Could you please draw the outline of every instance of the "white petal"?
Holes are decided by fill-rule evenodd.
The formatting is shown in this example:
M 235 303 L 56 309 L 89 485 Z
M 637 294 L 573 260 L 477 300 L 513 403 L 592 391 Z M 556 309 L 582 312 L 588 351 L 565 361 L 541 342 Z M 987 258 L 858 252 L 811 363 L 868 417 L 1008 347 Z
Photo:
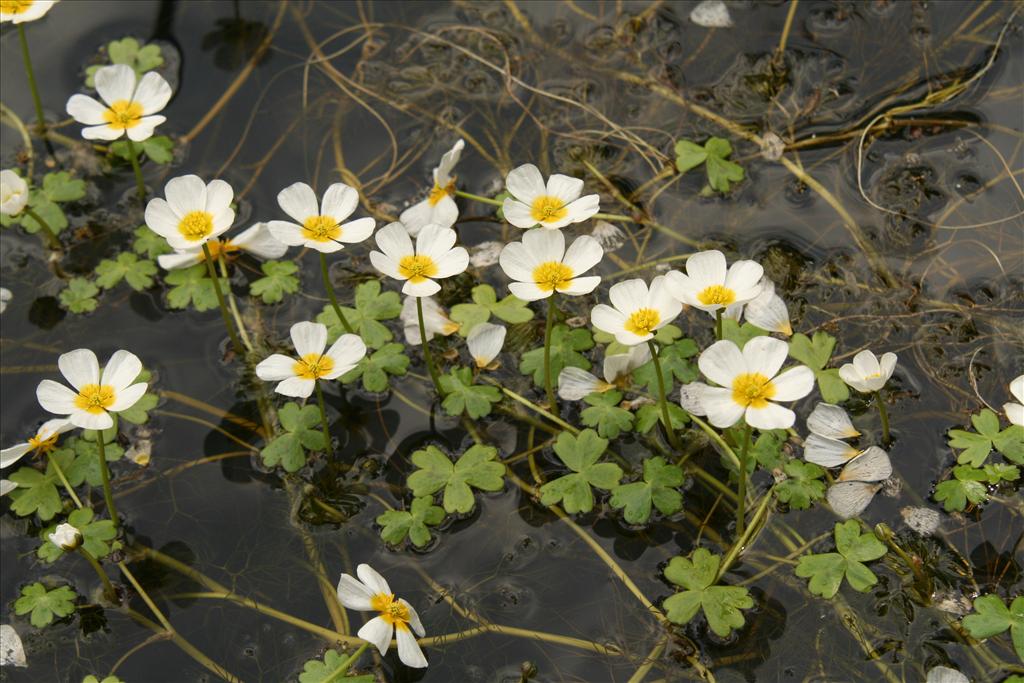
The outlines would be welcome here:
M 787 429 L 795 424 L 795 413 L 788 408 L 769 402 L 764 407 L 758 408 L 749 405 L 746 410 L 745 417 L 747 424 L 754 428 L 762 430 L 781 429 Z
M 106 411 L 98 413 L 94 413 L 83 410 L 76 409 L 70 413 L 69 418 L 74 425 L 83 429 L 101 430 L 110 428 L 113 424 L 112 418 Z
M 122 349 L 117 351 L 111 356 L 103 371 L 100 384 L 113 386 L 115 391 L 119 391 L 132 384 L 142 371 L 142 363 L 135 354 Z
M 763 276 L 763 267 L 754 261 L 746 260 L 735 261 L 728 270 L 724 285 L 738 294 L 744 292 L 743 300 L 750 300 L 760 293 L 761 289 L 760 283 Z
M 5 479 L 0 479 L 0 496 L 6 495 L 18 487 L 18 486 L 15 482 Z
M 1004 411 L 1008 419 L 1012 424 L 1024 426 L 1024 404 L 1008 402 L 1003 405 Z
M 255 371 L 258 378 L 264 381 L 279 381 L 295 376 L 294 366 L 297 360 L 281 354 L 273 354 L 262 361 L 256 366 Z
M 579 198 L 582 192 L 584 185 L 584 181 L 576 178 L 561 174 L 551 174 L 547 182 L 545 190 L 545 195 L 557 197 L 565 204 L 569 204 Z
M 375 220 L 371 217 L 364 217 L 341 225 L 341 233 L 337 240 L 344 243 L 358 243 L 363 241 L 371 235 L 375 226 Z
M 600 196 L 596 194 L 591 194 L 582 197 L 572 202 L 566 206 L 567 214 L 564 220 L 564 224 L 573 223 L 579 223 L 589 219 L 599 211 Z M 547 224 L 544 227 L 555 227 Z
M 881 375 L 881 369 L 878 360 L 873 352 L 869 350 L 864 350 L 855 355 L 853 361 L 853 365 L 862 378 L 867 378 Z
M 543 196 L 546 192 L 544 180 L 538 168 L 532 164 L 525 164 L 512 170 L 506 178 L 506 188 L 514 197 L 529 206 L 536 197 Z
M 201 250 L 195 250 L 180 251 L 170 254 L 162 254 L 157 257 L 158 264 L 165 270 L 174 270 L 193 266 L 203 261 L 203 254 Z
M 328 333 L 326 325 L 305 321 L 294 324 L 290 330 L 290 335 L 297 354 L 300 358 L 310 354 L 322 354 L 326 346 Z
M 276 259 L 282 257 L 287 251 L 288 246 L 276 239 L 269 229 L 267 223 L 258 222 L 230 239 L 231 243 L 244 251 L 263 259 Z
M 597 240 L 587 235 L 583 235 L 577 238 L 570 246 L 561 261 L 570 267 L 575 275 L 579 275 L 591 269 L 601 261 L 604 252 Z
M 707 414 L 707 410 L 704 406 L 704 392 L 712 387 L 700 382 L 693 382 L 691 383 L 682 385 L 680 389 L 680 404 L 685 411 L 692 415 L 703 416 Z
M 345 608 L 361 611 L 367 611 L 372 609 L 371 600 L 375 593 L 353 577 L 347 574 L 342 574 L 337 587 L 337 594 L 340 602 Z
M 23 644 L 19 636 L 12 626 L 4 624 L 0 626 L 0 666 L 11 666 L 23 668 L 28 666 Z M 7 492 L 3 490 L 0 495 Z
M 433 295 L 440 291 L 441 287 L 435 280 L 427 279 L 415 284 L 407 279 L 403 285 L 402 293 L 409 296 L 420 297 L 428 297 Z
M 722 0 L 703 0 L 692 9 L 689 15 L 690 21 L 699 26 L 710 28 L 729 28 L 733 26 L 733 22 L 729 13 L 728 8 Z
M 625 315 L 614 308 L 605 304 L 598 304 L 591 310 L 591 321 L 594 327 L 600 330 L 614 335 L 623 330 L 626 319 Z M 613 291 L 616 286 L 622 283 L 612 286 Z
M 159 115 L 142 117 L 136 125 L 130 128 L 125 131 L 130 140 L 137 142 L 142 142 L 152 137 L 155 131 L 155 127 L 165 122 L 167 117 Z
M 79 94 L 75 94 L 70 97 L 66 105 L 66 109 L 67 113 L 80 123 L 92 126 L 105 124 L 107 120 L 103 117 L 108 108 L 94 99 L 85 95 Z
M 524 203 L 510 197 L 506 197 L 503 202 L 502 208 L 502 212 L 506 221 L 517 227 L 527 229 L 537 225 L 537 221 L 532 216 L 531 208 Z
M 418 614 L 414 607 L 406 600 L 400 598 L 398 601 L 408 610 L 409 616 L 409 623 L 415 634 L 421 637 L 425 636 L 425 630 Z
M 445 254 L 435 259 L 435 263 L 437 267 L 437 272 L 434 277 L 440 279 L 451 277 L 462 273 L 467 269 L 469 262 L 469 255 L 465 248 L 461 247 L 456 247 Z
M 325 353 L 335 363 L 331 372 L 324 375 L 324 379 L 335 379 L 353 368 L 366 356 L 367 348 L 361 337 L 355 334 L 342 334 Z
M 373 592 L 391 595 L 392 592 L 385 578 L 368 564 L 363 563 L 357 566 L 356 572 L 359 579 Z
M 744 413 L 744 408 L 733 400 L 731 389 L 709 387 L 700 391 L 700 400 L 709 421 L 715 426 L 721 428 L 730 427 L 737 423 Z
M 874 482 L 886 480 L 892 475 L 892 468 L 890 458 L 884 450 L 876 446 L 872 446 L 847 462 L 836 481 L 861 481 Z
M 136 82 L 136 76 L 134 70 L 129 66 L 121 63 L 102 67 L 96 71 L 94 78 L 95 87 L 101 99 L 109 105 L 121 100 L 130 101 L 135 90 Z
M 89 140 L 106 140 L 108 141 L 115 140 L 123 136 L 124 132 L 122 129 L 115 129 L 105 124 L 84 128 L 81 133 L 83 138 Z
M 776 390 L 772 400 L 781 401 L 792 401 L 802 398 L 810 393 L 814 386 L 814 374 L 808 367 L 800 365 L 788 369 L 773 379 L 772 384 Z
M 394 629 L 391 625 L 378 616 L 372 619 L 360 628 L 357 634 L 358 637 L 376 646 L 381 655 L 386 654 L 392 638 Z
M 28 443 L 24 442 L 15 445 L 0 451 L 0 468 L 6 468 L 12 465 L 22 458 L 24 455 L 32 450 L 32 446 Z
M 728 340 L 720 340 L 708 347 L 700 356 L 698 360 L 698 367 L 707 378 L 723 387 L 727 387 L 731 390 L 732 382 L 736 375 L 746 372 L 746 364 L 743 356 L 736 344 Z
M 450 228 L 444 228 L 440 226 L 429 224 L 422 229 L 416 240 L 416 254 L 425 255 L 437 260 L 452 250 L 457 238 L 455 231 Z M 468 266 L 468 252 L 465 259 Z
M 304 244 L 305 240 L 302 234 L 302 227 L 296 224 L 286 221 L 274 220 L 266 223 L 267 228 L 274 239 L 287 246 L 299 246 Z
M 773 293 L 766 295 L 763 289 L 762 293 L 749 302 L 744 310 L 744 316 L 748 322 L 764 330 L 780 333 L 787 336 L 793 334 L 787 307 L 783 299 Z
M 459 139 L 442 157 L 438 165 L 433 172 L 433 177 L 435 184 L 445 188 L 451 181 L 451 173 L 455 166 L 458 162 L 465 144 L 463 139 Z
M 343 183 L 334 183 L 328 187 L 321 202 L 320 215 L 332 217 L 339 225 L 354 212 L 358 204 L 359 198 L 358 192 L 353 188 Z
M 508 285 L 510 292 L 518 298 L 524 301 L 534 301 L 550 297 L 554 291 L 542 290 L 533 283 L 521 282 L 513 282 Z
M 578 296 L 588 294 L 598 287 L 601 280 L 601 276 L 586 276 L 584 277 L 576 277 L 569 281 L 568 285 L 559 287 L 558 291 L 563 294 L 573 296 Z
M 637 278 L 618 282 L 609 289 L 609 298 L 613 306 L 626 317 L 639 309 L 647 307 L 649 290 L 643 279 Z
M 165 108 L 172 94 L 172 89 L 165 79 L 155 71 L 151 71 L 144 74 L 137 87 L 132 100 L 143 106 L 143 114 L 148 116 L 159 112 Z
M 399 217 L 399 222 L 404 225 L 410 236 L 416 237 L 425 225 L 432 223 L 444 224 L 434 219 L 434 211 L 428 200 L 425 199 L 404 210 Z M 452 223 L 447 224 L 449 227 Z
M 38 402 L 43 409 L 51 413 L 59 415 L 68 415 L 76 410 L 75 400 L 77 396 L 76 392 L 61 384 L 45 378 L 37 387 L 36 394 Z
M 1020 375 L 1010 382 L 1009 387 L 1010 392 L 1016 399 L 1022 403 L 1024 403 L 1024 375 Z
M 657 310 L 660 315 L 660 320 L 655 330 L 669 324 L 678 316 L 682 309 L 681 302 L 671 294 L 669 284 L 665 276 L 656 276 L 651 284 L 647 299 L 649 306 Z
M 425 668 L 429 665 L 417 641 L 408 628 L 398 628 L 396 631 L 399 658 L 402 663 L 412 668 Z
M 376 243 L 381 252 L 397 264 L 403 257 L 415 254 L 412 241 L 402 223 L 393 222 L 378 230 L 375 236 Z
M 278 203 L 282 210 L 298 223 L 303 224 L 306 219 L 319 215 L 319 209 L 316 195 L 310 186 L 301 182 L 297 182 L 281 190 L 277 197 Z
M 205 206 L 205 210 L 213 215 L 215 224 L 218 222 L 217 217 L 224 218 L 229 211 L 231 213 L 231 217 L 228 222 L 233 221 L 233 211 L 230 211 L 230 206 L 234 196 L 232 187 L 226 182 L 219 179 L 215 179 L 210 182 L 207 187 Z
M 743 347 L 742 352 L 747 371 L 751 373 L 759 373 L 769 378 L 775 377 L 788 355 L 788 343 L 768 336 L 760 336 L 749 340 Z
M 695 253 L 687 259 L 686 264 L 687 275 L 692 282 L 689 283 L 695 291 L 700 291 L 709 285 L 724 284 L 727 271 L 725 255 L 716 249 Z
M 511 242 L 502 249 L 499 256 L 499 264 L 507 276 L 514 280 L 522 282 L 533 282 L 533 272 L 539 262 L 527 249 L 522 242 Z
M 207 185 L 197 175 L 187 175 L 174 178 L 167 183 L 164 190 L 165 197 L 169 206 L 179 219 L 193 211 L 206 211 L 206 205 Z M 177 222 L 174 229 L 177 233 Z
M 154 198 L 148 202 L 145 212 L 145 221 L 148 227 L 158 234 L 164 237 L 174 236 L 178 236 L 178 225 L 181 218 L 163 198 Z
M 829 468 L 842 465 L 858 454 L 858 450 L 840 440 L 814 434 L 810 434 L 804 442 L 804 460 Z
M 894 372 L 896 366 L 897 360 L 896 354 L 889 352 L 883 354 L 879 361 L 880 373 L 883 379 L 887 382 Z
M 99 383 L 100 377 L 99 364 L 96 356 L 90 349 L 77 349 L 61 355 L 58 359 L 58 366 L 62 374 L 74 388 L 80 390 L 84 386 Z
M 134 405 L 145 394 L 147 387 L 147 383 L 138 383 L 116 391 L 115 400 L 107 410 L 114 412 L 120 412 L 128 409 Z
M 929 670 L 927 674 L 926 683 L 970 683 L 969 678 L 959 671 L 945 666 L 935 666 Z
M 485 322 L 477 325 L 471 330 L 467 338 L 467 345 L 470 353 L 478 367 L 483 368 L 490 364 L 501 351 L 506 335 L 506 327 Z
M 591 393 L 605 391 L 611 388 L 610 384 L 601 381 L 597 377 L 581 368 L 571 366 L 562 369 L 557 379 L 558 396 L 564 400 L 574 401 L 582 399 Z
M 650 348 L 646 345 L 639 345 L 631 348 L 628 353 L 606 355 L 603 364 L 603 375 L 606 381 L 614 382 L 628 375 L 637 368 L 651 360 Z
M 833 439 L 844 439 L 858 437 L 861 433 L 854 428 L 847 412 L 839 406 L 826 403 L 818 403 L 806 421 L 808 429 L 814 434 Z
M 400 272 L 397 261 L 392 259 L 381 252 L 371 251 L 369 254 L 370 261 L 374 268 L 383 274 L 389 277 L 400 280 L 407 280 L 406 276 Z
M 858 516 L 864 511 L 875 495 L 881 488 L 881 484 L 852 481 L 838 483 L 830 487 L 826 493 L 826 498 L 834 513 L 843 519 L 847 519 Z
M 282 395 L 297 398 L 308 398 L 313 392 L 315 388 L 315 380 L 296 377 L 288 377 L 276 385 L 274 391 Z

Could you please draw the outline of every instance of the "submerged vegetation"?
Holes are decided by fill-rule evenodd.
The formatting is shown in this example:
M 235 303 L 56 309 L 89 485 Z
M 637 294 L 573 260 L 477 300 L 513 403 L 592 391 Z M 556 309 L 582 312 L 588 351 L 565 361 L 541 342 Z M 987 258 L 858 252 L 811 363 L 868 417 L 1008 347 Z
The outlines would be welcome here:
M 4 681 L 288 680 L 303 683 L 425 680 L 584 681 L 753 680 L 1024 681 L 1021 467 L 1024 463 L 1021 133 L 1021 20 L 1013 3 L 697 3 L 685 14 L 672 3 L 234 3 L 159 3 L 159 17 L 133 4 L 122 23 L 86 2 L 0 1 L 5 54 L 16 32 L 25 76 L 4 59 L 2 208 L 3 420 L 3 606 L 0 647 Z M 34 47 L 73 34 L 78 45 L 59 54 L 75 85 Z

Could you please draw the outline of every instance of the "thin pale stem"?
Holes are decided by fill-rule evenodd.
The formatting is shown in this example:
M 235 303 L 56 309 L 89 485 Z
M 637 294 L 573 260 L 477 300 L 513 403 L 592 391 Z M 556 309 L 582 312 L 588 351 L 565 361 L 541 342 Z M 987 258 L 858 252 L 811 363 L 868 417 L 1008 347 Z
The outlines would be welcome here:
M 461 197 L 496 206 L 502 206 L 503 202 L 495 199 L 489 198 L 459 190 L 455 190 L 455 195 Z
M 243 343 L 248 351 L 252 351 L 253 347 L 247 333 L 236 304 L 235 299 L 230 289 L 226 292 L 226 300 L 235 322 L 236 328 Z M 222 251 L 218 253 L 217 259 L 219 270 L 224 279 L 228 280 L 228 272 L 226 262 Z
M 145 201 L 146 193 L 146 189 L 138 157 L 138 150 L 134 142 L 130 139 L 126 139 L 129 154 L 129 158 L 133 171 L 135 177 L 137 193 L 140 201 Z
M 41 228 L 40 232 L 44 240 L 49 248 L 55 251 L 61 250 L 61 244 L 56 234 L 45 220 L 39 214 L 29 207 L 25 205 L 23 212 L 37 222 Z
M 875 393 L 875 401 L 877 405 L 880 417 L 882 430 L 882 441 L 884 446 L 888 447 L 890 444 L 890 431 L 888 415 L 881 389 Z
M 744 533 L 745 521 L 746 503 L 747 473 L 749 450 L 752 428 L 747 424 L 744 429 L 743 441 L 739 461 L 738 484 L 736 518 L 737 534 L 741 539 Z
M 96 431 L 96 441 L 98 448 L 99 465 L 101 476 L 105 503 L 110 517 L 114 524 L 115 528 L 120 529 L 120 519 L 115 506 L 113 498 L 109 472 L 107 461 L 105 455 L 104 437 L 102 431 Z
M 235 353 L 239 355 L 243 354 L 244 350 L 235 330 L 220 285 L 220 281 L 215 270 L 211 253 L 208 244 L 204 242 L 202 246 L 205 261 L 207 268 L 208 274 L 212 282 L 223 320 L 232 344 Z
M 331 282 L 330 280 L 328 266 L 325 254 L 319 251 L 319 256 L 322 278 L 329 300 L 335 313 L 341 324 L 347 333 L 354 334 L 355 330 L 344 315 L 339 304 Z
M 672 425 L 666 394 L 665 384 L 659 357 L 657 346 L 652 339 L 648 341 L 656 374 L 660 405 L 662 414 L 662 420 L 671 446 L 678 451 L 683 449 L 675 430 Z
M 439 396 L 443 398 L 444 394 L 440 384 L 439 375 L 432 356 L 427 338 L 421 297 L 415 297 L 416 301 L 418 324 L 425 362 L 432 381 Z
M 554 292 L 548 299 L 547 315 L 544 344 L 544 365 L 545 387 L 548 404 L 548 407 L 553 413 L 558 414 L 558 407 L 554 392 L 551 369 L 550 350 L 552 333 L 555 314 Z
M 38 132 L 43 133 L 46 127 L 42 106 L 31 61 L 27 38 L 25 33 L 23 24 L 18 24 L 17 27 L 22 54 L 23 62 L 29 84 L 37 118 L 37 123 L 36 127 Z
M 351 667 L 362 655 L 366 650 L 369 644 L 368 642 L 364 642 L 343 665 L 326 678 L 322 679 L 322 683 L 331 683 L 342 680 L 345 675 Z
M 104 589 L 104 596 L 110 603 L 116 603 L 117 599 L 117 595 L 109 578 L 97 559 L 81 545 L 76 550 L 84 557 L 94 570 L 102 582 Z
M 724 309 L 720 308 L 715 311 L 715 332 L 717 341 L 723 339 L 723 313 Z
M 327 455 L 333 457 L 333 445 L 332 445 L 328 419 L 327 419 L 325 402 L 322 388 L 319 379 L 315 379 L 315 389 L 317 397 L 321 418 L 322 429 L 325 440 Z
M 54 469 L 63 485 L 75 504 L 77 508 L 81 509 L 83 505 L 70 484 L 61 466 L 56 458 L 50 456 L 49 463 L 53 465 Z

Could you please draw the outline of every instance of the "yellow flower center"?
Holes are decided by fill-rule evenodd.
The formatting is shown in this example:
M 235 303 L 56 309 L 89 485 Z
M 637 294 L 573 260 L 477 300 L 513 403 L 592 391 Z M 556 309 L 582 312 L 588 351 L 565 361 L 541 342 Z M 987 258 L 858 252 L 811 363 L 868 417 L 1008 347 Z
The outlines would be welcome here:
M 455 192 L 455 182 L 453 179 L 447 186 L 443 187 L 436 184 L 435 183 L 428 196 L 428 204 L 433 207 L 438 203 L 446 196 L 454 196 Z
M 737 376 L 733 379 L 732 398 L 736 403 L 745 407 L 749 406 L 758 409 L 766 407 L 769 401 L 776 393 L 776 389 L 769 378 L 759 373 L 745 373 Z
M 411 282 L 415 284 L 418 284 L 437 274 L 439 268 L 431 257 L 424 255 L 410 255 L 402 258 L 399 263 L 399 272 Z
M 639 336 L 643 336 L 652 333 L 654 329 L 660 321 L 660 315 L 657 310 L 648 308 L 641 308 L 631 314 L 625 323 L 625 329 Z
M 31 437 L 28 441 L 29 445 L 38 453 L 48 453 L 54 449 L 59 435 L 55 433 L 46 438 L 41 438 L 41 433 Z
M 377 593 L 371 599 L 371 607 L 380 613 L 380 617 L 387 623 L 400 630 L 407 630 L 410 619 L 409 609 L 401 602 L 397 600 L 393 594 Z
M 209 212 L 203 211 L 191 211 L 184 216 L 180 221 L 178 227 L 179 232 L 187 239 L 194 241 L 198 241 L 203 239 L 210 235 L 213 231 L 213 217 Z
M 240 251 L 240 247 L 236 245 L 229 240 L 224 240 L 212 239 L 207 242 L 211 255 L 215 260 L 222 255 L 227 257 Z M 205 255 L 200 251 L 199 258 L 200 262 L 205 259 Z
M 34 4 L 34 0 L 0 0 L 0 13 L 14 15 L 21 14 L 25 12 Z
M 102 413 L 114 403 L 115 399 L 115 391 L 113 387 L 109 385 L 105 385 L 89 384 L 82 387 L 78 395 L 74 401 L 77 408 L 91 413 L 98 414 Z
M 566 288 L 569 284 L 574 274 L 572 269 L 564 263 L 554 261 L 541 264 L 533 270 L 533 279 L 538 288 L 544 291 L 553 291 Z
M 111 128 L 122 130 L 130 129 L 138 125 L 143 115 L 143 109 L 142 105 L 136 102 L 127 100 L 117 100 L 104 112 L 103 116 Z
M 712 285 L 698 293 L 697 298 L 703 305 L 718 305 L 727 306 L 731 304 L 735 301 L 735 292 L 731 289 L 721 285 Z
M 531 208 L 531 217 L 538 222 L 555 222 L 561 220 L 567 215 L 568 211 L 561 199 L 555 196 L 543 195 L 536 198 L 533 202 Z
M 318 379 L 330 373 L 334 367 L 334 361 L 328 356 L 316 353 L 311 353 L 304 356 L 295 362 L 293 367 L 293 371 L 296 376 L 303 379 L 314 380 Z
M 303 235 L 305 238 L 320 242 L 335 241 L 340 237 L 342 231 L 334 217 L 320 215 L 307 218 L 303 224 Z

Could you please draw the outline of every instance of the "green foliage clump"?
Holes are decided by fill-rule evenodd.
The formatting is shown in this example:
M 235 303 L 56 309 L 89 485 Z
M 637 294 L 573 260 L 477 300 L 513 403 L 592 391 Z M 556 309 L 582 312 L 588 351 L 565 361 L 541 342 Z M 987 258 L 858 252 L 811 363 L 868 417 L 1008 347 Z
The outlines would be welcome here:
M 745 620 L 741 610 L 753 607 L 753 600 L 745 587 L 718 585 L 721 557 L 699 547 L 693 552 L 691 559 L 676 557 L 670 561 L 663 574 L 668 580 L 684 589 L 665 600 L 664 605 L 667 617 L 674 623 L 682 625 L 690 622 L 699 611 L 703 612 L 712 631 L 720 637 L 726 637 L 735 629 L 743 628 Z
M 296 472 L 304 466 L 306 461 L 306 450 L 319 451 L 325 449 L 327 445 L 324 435 L 320 428 L 321 418 L 318 408 L 314 404 L 301 407 L 296 403 L 288 402 L 278 412 L 279 421 L 285 432 L 269 443 L 260 453 L 263 462 L 268 468 L 280 465 L 286 472 Z
M 837 593 L 844 577 L 849 585 L 857 591 L 866 592 L 879 581 L 877 576 L 863 563 L 879 559 L 887 553 L 886 546 L 871 533 L 861 533 L 860 526 L 856 520 L 849 520 L 835 525 L 834 534 L 836 545 L 836 552 L 817 554 L 808 554 L 801 557 L 795 571 L 797 576 L 810 579 L 808 586 L 811 593 L 829 599 Z
M 42 628 L 52 623 L 55 619 L 65 617 L 73 613 L 75 609 L 74 603 L 78 596 L 70 586 L 63 586 L 49 590 L 41 583 L 36 582 L 21 588 L 21 595 L 15 602 L 15 613 L 20 616 L 30 613 L 30 620 L 33 626 Z
M 461 455 L 454 464 L 438 447 L 431 446 L 413 453 L 410 459 L 418 469 L 407 478 L 409 488 L 415 497 L 430 496 L 443 489 L 443 506 L 447 513 L 470 513 L 475 504 L 472 488 L 484 491 L 499 491 L 504 485 L 505 465 L 495 460 L 498 452 L 495 448 L 478 444 L 471 447 Z
M 540 488 L 541 502 L 544 506 L 561 503 L 567 513 L 590 512 L 594 506 L 594 498 L 592 488 L 611 490 L 617 486 L 623 474 L 619 465 L 612 463 L 599 463 L 598 460 L 608 447 L 608 441 L 598 436 L 597 432 L 591 429 L 585 429 L 576 436 L 564 431 L 558 436 L 554 448 L 555 453 L 563 464 L 570 469 L 571 473 L 548 482 Z

